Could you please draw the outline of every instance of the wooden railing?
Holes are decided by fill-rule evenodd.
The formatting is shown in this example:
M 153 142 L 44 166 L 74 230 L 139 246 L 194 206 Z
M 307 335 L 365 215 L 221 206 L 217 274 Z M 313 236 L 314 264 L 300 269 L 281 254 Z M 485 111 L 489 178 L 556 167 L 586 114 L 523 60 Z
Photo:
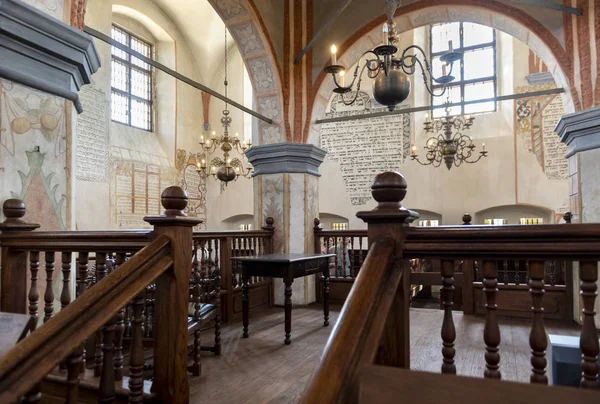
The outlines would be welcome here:
M 481 260 L 486 314 L 482 341 L 485 346 L 485 378 L 501 379 L 500 330 L 497 317 L 498 275 L 497 260 L 527 260 L 532 318 L 530 338 L 531 358 L 531 383 L 548 384 L 546 359 L 547 337 L 543 315 L 545 284 L 546 260 L 576 261 L 581 281 L 580 288 L 583 303 L 580 345 L 582 353 L 582 387 L 597 387 L 598 379 L 597 359 L 600 350 L 594 322 L 600 248 L 600 225 L 589 224 L 523 226 L 502 226 L 408 227 L 417 214 L 403 208 L 400 203 L 406 194 L 406 182 L 400 174 L 388 172 L 377 176 L 373 185 L 373 197 L 379 204 L 373 211 L 361 212 L 357 215 L 368 223 L 368 237 L 371 248 L 362 266 L 323 353 L 320 364 L 316 368 L 301 399 L 302 403 L 351 403 L 357 401 L 361 370 L 372 363 L 410 369 L 409 287 L 410 280 L 408 259 L 437 259 L 441 260 L 442 296 L 444 310 L 440 345 L 442 362 L 441 373 L 455 374 L 456 334 L 452 313 L 454 290 L 454 273 L 456 260 Z
M 187 197 L 180 187 L 169 187 L 162 193 L 162 203 L 166 210 L 164 216 L 144 218 L 155 227 L 153 232 L 119 232 L 117 239 L 111 234 L 86 233 L 89 239 L 78 239 L 69 234 L 64 237 L 40 233 L 16 233 L 2 239 L 3 253 L 3 278 L 6 271 L 5 263 L 13 270 L 17 261 L 24 265 L 19 269 L 25 275 L 28 254 L 34 284 L 42 251 L 47 285 L 44 295 L 44 324 L 17 345 L 0 359 L 0 403 L 16 403 L 26 394 L 28 402 L 40 402 L 39 384 L 56 366 L 63 366 L 67 371 L 65 402 L 78 403 L 80 375 L 85 371 L 83 345 L 90 336 L 96 334 L 100 350 L 96 350 L 95 369 L 100 381 L 97 392 L 99 402 L 113 402 L 116 394 L 116 381 L 123 380 L 123 350 L 119 343 L 123 333 L 123 308 L 131 302 L 134 309 L 131 321 L 132 339 L 128 361 L 129 374 L 128 378 L 129 402 L 142 402 L 145 398 L 143 374 L 144 365 L 142 313 L 145 289 L 151 284 L 156 284 L 155 296 L 154 327 L 168 332 L 155 333 L 154 338 L 154 371 L 151 392 L 153 400 L 165 403 L 189 403 L 189 390 L 187 378 L 187 362 L 188 354 L 187 331 L 192 233 L 192 228 L 199 220 L 185 217 L 183 210 L 187 204 Z M 12 200 L 5 204 L 6 221 L 2 230 L 26 227 L 21 218 L 25 212 L 21 202 Z M 56 252 L 60 252 L 60 266 L 64 276 L 60 301 L 61 310 L 54 314 L 53 276 Z M 3 311 L 23 311 L 24 299 L 23 288 L 14 288 L 15 293 L 2 295 Z M 70 300 L 70 275 L 73 251 L 77 251 L 77 299 Z M 94 285 L 86 291 L 88 252 L 96 252 Z M 28 312 L 37 317 L 37 287 L 30 288 Z M 113 253 L 116 258 L 110 265 L 107 260 Z M 3 290 L 14 285 L 3 283 Z M 14 279 L 15 271 L 8 271 Z
M 321 228 L 319 219 L 314 219 L 314 253 L 331 253 L 336 255 L 330 260 L 330 300 L 339 303 L 344 302 L 368 252 L 367 229 L 327 230 Z M 499 288 L 505 303 L 499 309 L 499 314 L 514 317 L 529 317 L 531 313 L 528 308 L 528 275 L 529 261 L 503 259 L 495 261 L 498 271 Z M 466 314 L 483 314 L 485 309 L 482 304 L 483 292 L 483 277 L 481 260 L 455 260 L 455 274 L 457 291 L 455 309 L 461 310 Z M 546 260 L 545 281 L 546 289 L 556 304 L 544 314 L 548 318 L 568 320 L 572 318 L 572 278 L 566 275 L 571 271 L 571 262 L 560 260 Z M 432 285 L 441 285 L 441 263 L 439 259 L 422 257 L 411 261 L 411 281 L 413 296 L 425 288 L 430 291 Z M 320 300 L 322 292 L 322 279 L 317 278 L 316 293 Z M 463 226 L 470 226 L 471 216 L 467 213 L 463 217 Z M 570 214 L 566 214 L 565 218 L 570 223 Z

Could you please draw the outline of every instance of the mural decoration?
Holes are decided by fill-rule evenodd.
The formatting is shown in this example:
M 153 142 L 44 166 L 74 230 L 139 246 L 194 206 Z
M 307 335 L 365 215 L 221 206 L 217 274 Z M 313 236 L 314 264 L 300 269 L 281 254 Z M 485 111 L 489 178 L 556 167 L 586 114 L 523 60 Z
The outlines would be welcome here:
M 206 184 L 206 179 L 201 177 L 197 171 L 198 162 L 206 158 L 205 154 L 189 152 L 179 148 L 176 153 L 176 160 L 175 164 L 177 172 L 177 179 L 178 185 L 184 189 L 188 195 L 188 205 L 185 212 L 188 216 L 203 219 L 202 223 L 195 227 L 195 230 L 206 230 L 206 195 L 207 191 Z
M 67 186 L 69 165 L 67 161 L 67 149 L 71 130 L 67 125 L 66 108 L 71 108 L 70 103 L 60 98 L 5 80 L 0 82 L 0 190 L 0 199 L 17 198 L 24 200 L 27 208 L 27 220 L 41 225 L 41 229 L 47 231 L 68 230 L 70 225 L 70 192 Z
M 110 221 L 115 224 L 121 229 L 140 229 L 152 227 L 142 219 L 149 215 L 154 216 L 162 214 L 162 209 L 160 198 L 162 191 L 169 186 L 177 184 L 177 173 L 171 162 L 163 156 L 150 155 L 138 152 L 128 154 L 137 157 L 136 159 L 125 159 L 116 157 L 116 152 L 120 151 L 122 156 L 123 150 L 113 150 L 109 171 L 109 185 Z
M 56 173 L 51 171 L 48 175 L 44 174 L 43 169 L 45 154 L 40 152 L 39 146 L 35 146 L 32 151 L 26 151 L 27 160 L 29 168 L 27 173 L 18 170 L 18 172 L 21 183 L 21 192 L 11 192 L 11 197 L 23 200 L 27 209 L 29 221 L 40 224 L 42 229 L 51 229 L 66 230 L 65 219 L 67 200 L 66 194 L 62 194 L 58 191 L 60 184 L 55 180 Z
M 341 170 L 347 191 L 353 205 L 363 205 L 372 198 L 370 187 L 375 176 L 382 171 L 396 171 L 410 154 L 411 122 L 409 113 L 389 116 L 322 124 L 320 130 L 320 147 L 328 151 L 326 158 L 338 164 Z M 372 107 L 372 102 L 368 94 L 361 91 L 358 96 L 357 102 L 351 106 L 346 106 L 342 101 L 339 95 L 335 95 L 331 101 L 330 112 L 325 114 L 325 118 L 333 118 L 358 115 L 368 113 L 388 111 L 386 107 Z
M 274 240 L 274 253 L 283 252 L 283 244 L 284 240 L 283 231 L 283 199 L 284 189 L 283 180 L 284 174 L 274 174 L 270 175 L 264 175 L 259 178 L 262 182 L 262 194 L 263 218 L 272 217 L 274 220 L 275 231 Z
M 45 13 L 46 14 L 50 15 L 55 18 L 62 20 L 63 18 L 63 0 L 23 0 L 23 2 L 32 6 Z
M 568 176 L 568 161 L 564 157 L 567 151 L 567 146 L 561 142 L 554 130 L 564 111 L 562 97 L 556 94 L 552 95 L 515 100 L 515 136 L 520 136 L 527 151 L 534 154 L 543 171 L 549 180 L 566 180 Z M 546 85 L 517 87 L 515 92 L 520 93 L 543 90 L 557 87 L 553 84 Z

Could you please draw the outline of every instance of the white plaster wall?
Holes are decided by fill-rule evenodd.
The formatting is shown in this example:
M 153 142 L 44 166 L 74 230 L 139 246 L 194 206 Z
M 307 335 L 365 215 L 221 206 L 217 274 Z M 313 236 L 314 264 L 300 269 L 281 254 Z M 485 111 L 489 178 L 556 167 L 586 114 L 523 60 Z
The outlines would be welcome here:
M 196 140 L 202 125 L 202 100 L 200 91 L 162 72 L 155 69 L 155 116 L 153 132 L 144 131 L 113 122 L 110 125 L 110 146 L 112 154 L 118 149 L 125 159 L 135 159 L 137 152 L 165 157 L 173 166 L 176 149 L 182 148 L 194 153 L 200 151 Z M 110 36 L 110 28 L 113 21 L 130 31 L 151 41 L 155 47 L 155 57 L 157 61 L 195 80 L 200 81 L 196 66 L 195 57 L 175 25 L 164 12 L 152 2 L 140 0 L 90 0 L 87 7 L 86 24 Z M 109 183 L 95 183 L 78 180 L 76 198 L 76 224 L 78 229 L 92 229 L 96 230 L 116 228 L 118 224 L 107 221 L 110 214 Z M 93 76 L 94 86 L 102 90 L 110 102 L 110 47 L 101 41 L 95 40 L 102 62 L 101 70 Z

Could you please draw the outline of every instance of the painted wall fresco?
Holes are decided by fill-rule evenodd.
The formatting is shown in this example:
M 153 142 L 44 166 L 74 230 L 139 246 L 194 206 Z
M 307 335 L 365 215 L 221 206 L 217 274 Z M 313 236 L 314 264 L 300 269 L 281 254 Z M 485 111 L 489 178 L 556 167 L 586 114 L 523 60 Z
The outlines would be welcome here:
M 260 177 L 262 184 L 262 216 L 265 220 L 268 216 L 274 219 L 275 232 L 274 241 L 274 252 L 284 252 L 284 236 L 284 174 L 274 174 L 272 175 L 264 175 Z
M 188 194 L 188 205 L 185 212 L 188 216 L 202 219 L 204 222 L 194 228 L 197 230 L 202 230 L 206 229 L 206 196 L 207 190 L 206 183 L 206 179 L 201 177 L 197 171 L 198 162 L 206 158 L 204 154 L 190 152 L 179 148 L 176 153 L 176 159 L 175 164 L 177 172 L 177 179 L 178 185 L 182 187 Z
M 535 155 L 547 178 L 551 180 L 565 180 L 569 177 L 568 162 L 564 157 L 567 151 L 566 145 L 561 142 L 554 130 L 560 118 L 564 113 L 563 103 L 561 95 L 550 95 L 546 96 L 515 100 L 515 134 L 521 138 L 526 149 Z M 557 87 L 552 84 L 550 85 L 518 87 L 514 92 L 519 93 L 537 91 Z
M 110 221 L 120 229 L 138 229 L 151 228 L 151 226 L 142 219 L 146 216 L 151 215 L 158 215 L 162 213 L 160 198 L 162 191 L 166 188 L 177 183 L 177 173 L 171 162 L 166 157 L 113 147 L 111 154 L 111 161 L 109 171 L 109 183 Z M 123 152 L 129 152 L 128 158 L 124 158 Z
M 0 87 L 0 180 L 2 186 L 0 193 L 1 199 L 18 198 L 25 200 L 28 214 L 27 220 L 41 224 L 43 230 L 66 230 L 70 225 L 67 220 L 67 211 L 70 207 L 70 193 L 67 187 L 68 173 L 67 152 L 70 135 L 67 125 L 67 109 L 71 105 L 62 99 L 4 80 Z

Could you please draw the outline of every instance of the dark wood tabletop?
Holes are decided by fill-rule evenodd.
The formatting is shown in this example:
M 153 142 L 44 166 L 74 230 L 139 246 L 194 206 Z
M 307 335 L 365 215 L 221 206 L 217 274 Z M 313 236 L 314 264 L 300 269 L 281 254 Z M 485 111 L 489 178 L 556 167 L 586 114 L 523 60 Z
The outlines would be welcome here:
M 274 254 L 270 254 L 259 256 L 246 256 L 232 257 L 231 259 L 234 261 L 260 262 L 279 263 L 287 263 L 299 262 L 312 259 L 319 258 L 325 258 L 334 257 L 336 254 L 318 254 L 310 253 L 306 254 L 302 253 L 278 253 Z

